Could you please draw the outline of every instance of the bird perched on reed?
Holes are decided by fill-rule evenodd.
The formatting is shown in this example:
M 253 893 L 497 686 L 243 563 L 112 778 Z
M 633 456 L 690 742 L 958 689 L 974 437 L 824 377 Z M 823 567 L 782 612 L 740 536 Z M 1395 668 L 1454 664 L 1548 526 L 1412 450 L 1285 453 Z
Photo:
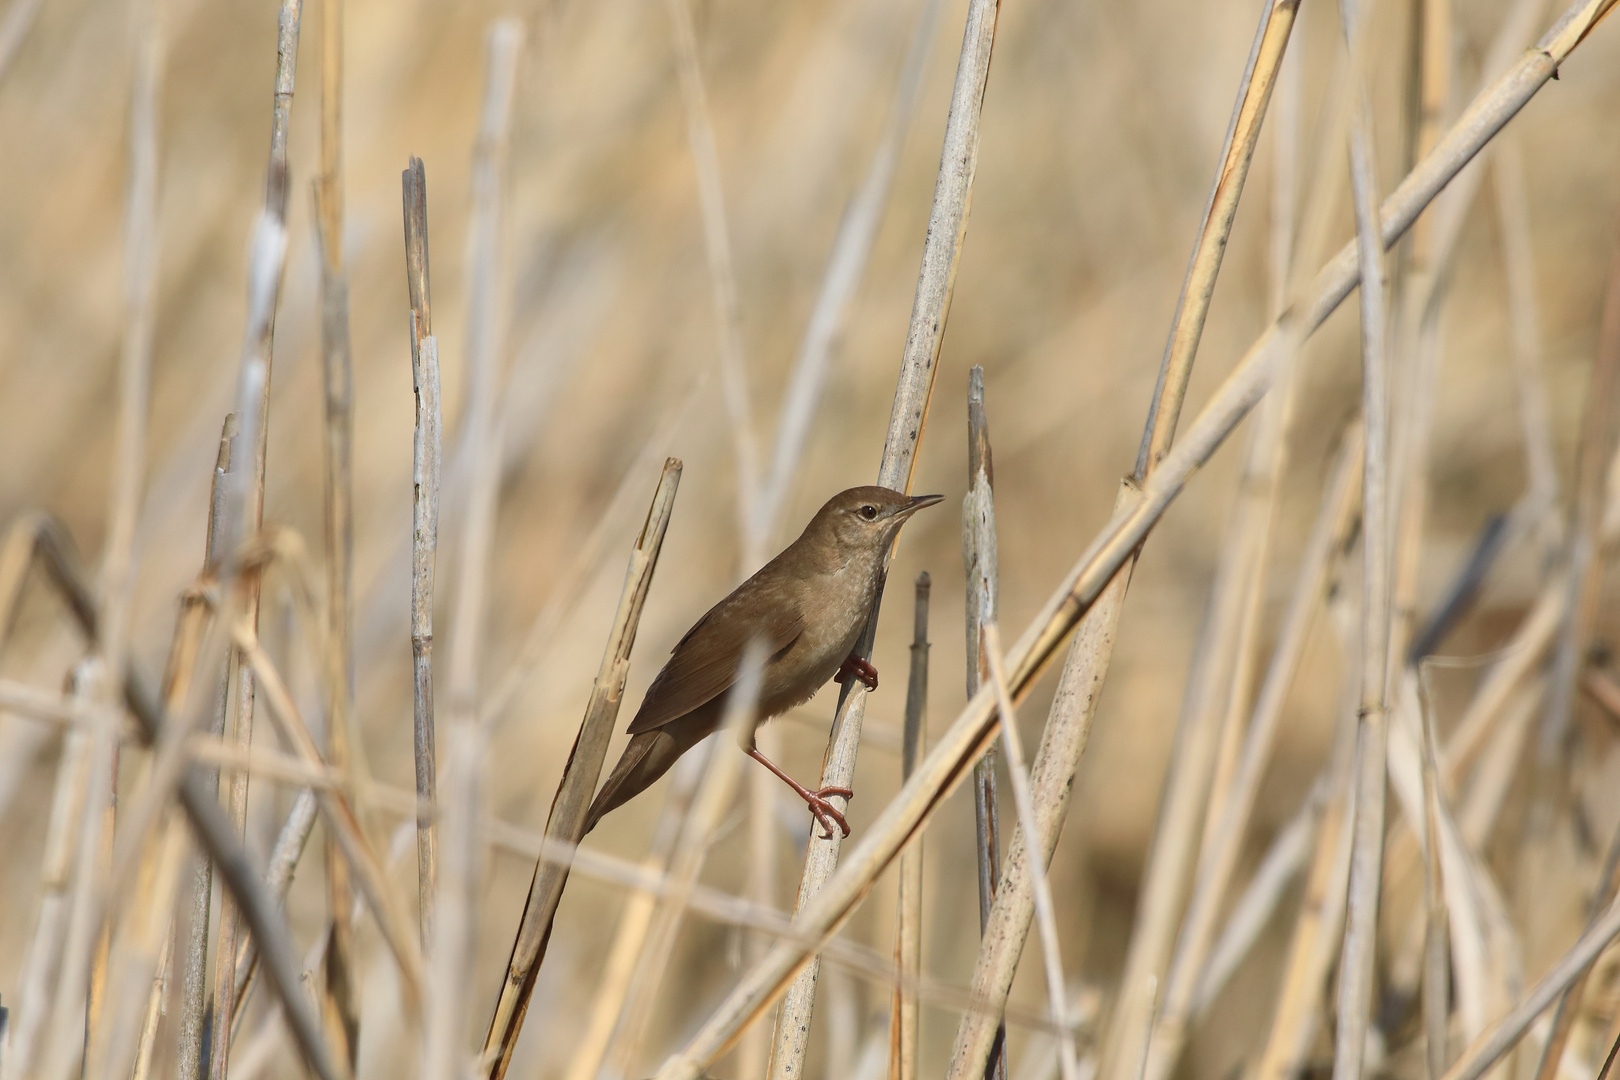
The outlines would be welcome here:
M 588 833 L 604 815 L 653 784 L 685 752 L 720 727 L 744 651 L 757 638 L 767 651 L 753 727 L 809 699 L 829 678 L 859 678 L 869 690 L 877 688 L 877 670 L 852 651 L 869 617 L 886 556 L 901 526 L 915 511 L 941 501 L 940 495 L 910 496 L 884 487 L 853 487 L 834 496 L 817 512 L 798 539 L 712 608 L 681 639 L 651 685 L 627 732 L 633 737 L 590 806 L 585 827 Z M 845 788 L 806 789 L 752 746 L 752 726 L 747 752 L 803 798 L 829 838 L 835 826 L 847 837 L 848 823 L 829 797 L 853 795 Z

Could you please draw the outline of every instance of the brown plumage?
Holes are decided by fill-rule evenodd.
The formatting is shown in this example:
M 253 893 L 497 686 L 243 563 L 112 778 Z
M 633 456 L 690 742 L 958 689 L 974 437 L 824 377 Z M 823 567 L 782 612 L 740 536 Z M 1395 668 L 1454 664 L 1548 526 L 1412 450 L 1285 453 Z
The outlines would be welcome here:
M 856 487 L 835 495 L 817 512 L 798 539 L 704 615 L 676 645 L 668 662 L 653 680 L 628 730 L 631 740 L 595 798 L 587 816 L 587 833 L 605 815 L 651 785 L 684 753 L 720 726 L 743 652 L 751 639 L 763 639 L 768 657 L 762 675 L 756 725 L 808 700 L 832 676 L 861 678 L 870 689 L 876 687 L 876 670 L 852 652 L 871 609 L 884 557 L 901 526 L 916 510 L 940 501 L 940 495 L 911 497 L 882 487 Z M 748 752 L 795 789 L 829 833 L 835 825 L 848 835 L 848 827 L 838 810 L 826 801 L 829 795 L 850 796 L 846 789 L 807 790 L 752 749 Z

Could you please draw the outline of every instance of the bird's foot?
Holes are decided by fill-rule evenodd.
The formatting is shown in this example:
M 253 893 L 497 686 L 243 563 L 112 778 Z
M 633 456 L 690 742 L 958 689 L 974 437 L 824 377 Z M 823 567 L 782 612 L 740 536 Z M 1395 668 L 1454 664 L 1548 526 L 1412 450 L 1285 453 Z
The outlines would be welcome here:
M 813 792 L 806 791 L 802 794 L 811 812 L 824 831 L 821 838 L 829 840 L 833 838 L 833 829 L 836 825 L 844 839 L 850 835 L 851 830 L 844 815 L 827 799 L 833 796 L 841 796 L 847 801 L 853 797 L 852 789 L 838 787 L 825 787 Z
M 869 691 L 876 691 L 878 684 L 878 671 L 871 663 L 852 653 L 843 662 L 835 678 L 837 682 L 844 683 L 853 678 L 859 679 Z

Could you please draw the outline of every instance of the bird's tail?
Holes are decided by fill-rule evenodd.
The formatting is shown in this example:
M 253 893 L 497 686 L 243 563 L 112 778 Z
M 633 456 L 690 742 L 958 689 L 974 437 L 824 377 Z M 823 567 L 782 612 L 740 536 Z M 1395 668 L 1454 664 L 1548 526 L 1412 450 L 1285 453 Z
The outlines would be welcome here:
M 661 754 L 659 750 L 673 750 L 674 740 L 661 729 L 634 735 L 589 807 L 583 834 L 591 832 L 602 817 L 651 785 L 673 762 L 680 752 Z M 669 760 L 661 761 L 666 755 Z

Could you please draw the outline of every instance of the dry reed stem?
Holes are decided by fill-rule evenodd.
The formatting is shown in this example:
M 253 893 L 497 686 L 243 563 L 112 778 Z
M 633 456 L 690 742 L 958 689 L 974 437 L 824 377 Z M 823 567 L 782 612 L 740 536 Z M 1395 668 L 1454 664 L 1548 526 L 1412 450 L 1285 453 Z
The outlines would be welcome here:
M 237 413 L 240 430 L 241 462 L 233 459 L 226 522 L 221 535 L 223 552 L 234 553 L 239 543 L 262 527 L 273 331 L 286 243 L 286 208 L 289 173 L 287 145 L 303 0 L 281 0 L 278 12 L 277 56 L 264 206 L 250 244 L 249 302 L 237 391 Z M 228 1068 L 228 1043 L 234 1005 L 234 980 L 215 978 L 212 1046 L 221 1049 L 210 1058 L 210 1080 L 225 1080 Z M 252 741 L 254 689 L 251 673 L 234 669 L 237 741 L 246 747 Z M 216 957 L 234 956 L 238 945 L 240 914 L 229 903 L 222 905 Z M 247 776 L 233 777 L 228 804 L 238 839 L 245 829 Z M 257 586 L 249 585 L 248 619 L 256 631 L 258 615 Z M 223 575 L 227 583 L 235 574 L 228 562 Z
M 1281 326 L 1273 324 L 1243 357 L 1191 428 L 1144 485 L 1141 503 L 1113 516 L 1008 655 L 1014 698 L 1022 696 L 1199 465 L 1209 457 L 1269 386 Z M 1609 9 L 1615 0 L 1580 0 L 1519 61 L 1482 91 L 1438 144 L 1386 200 L 1380 220 L 1385 247 L 1397 239 L 1438 192 L 1541 87 Z M 882 812 L 839 873 L 831 876 L 814 903 L 800 910 L 799 919 L 809 932 L 822 937 L 841 923 L 867 888 L 992 737 L 996 714 L 989 696 L 981 692 L 961 713 L 889 807 Z M 808 957 L 798 946 L 777 945 L 762 963 L 754 966 L 687 1046 L 660 1070 L 661 1080 L 691 1077 L 773 1001 Z M 1278 323 L 1303 335 L 1315 329 L 1359 281 L 1355 245 L 1350 244 L 1323 267 L 1301 301 Z
M 323 498 L 327 597 L 326 646 L 323 657 L 327 711 L 327 761 L 359 791 L 369 783 L 354 706 L 353 619 L 353 390 L 347 275 L 343 259 L 344 185 L 342 158 L 344 0 L 321 0 L 320 101 L 320 174 L 313 183 L 317 240 L 320 257 L 320 334 L 323 364 L 324 472 Z M 324 962 L 324 1010 L 333 1045 L 355 1068 L 359 1041 L 359 977 L 349 916 L 354 900 L 346 862 L 330 834 L 325 855 L 329 912 L 329 945 Z
M 1291 935 L 1270 1029 L 1256 1068 L 1255 1080 L 1282 1080 L 1299 1075 L 1305 1066 L 1318 1006 L 1336 953 L 1337 938 L 1344 914 L 1351 843 L 1349 823 L 1354 814 L 1353 755 L 1354 729 L 1352 715 L 1340 723 L 1333 758 L 1327 771 L 1330 794 L 1315 837 L 1314 850 L 1298 915 Z M 1355 689 L 1353 680 L 1347 679 L 1346 691 Z
M 427 219 L 425 169 L 421 159 L 413 157 L 402 175 L 406 267 L 411 316 L 411 357 L 415 407 L 415 425 L 413 441 L 413 503 L 411 621 L 413 672 L 413 743 L 417 797 L 423 804 L 436 802 L 436 774 L 432 661 L 434 581 L 438 534 L 439 484 L 442 454 L 442 423 L 437 342 L 431 331 L 430 273 Z M 431 939 L 436 878 L 436 833 L 432 814 L 418 814 L 416 826 L 419 926 L 424 949 Z
M 1101 1050 L 1100 1071 L 1105 1080 L 1125 1080 L 1148 1061 L 1135 1059 L 1137 1045 L 1148 1037 L 1154 1015 L 1141 1011 L 1148 998 L 1129 989 L 1158 981 L 1168 960 L 1195 840 L 1195 816 L 1204 800 L 1218 747 L 1207 730 L 1222 720 L 1213 703 L 1227 696 L 1204 684 L 1214 671 L 1223 678 L 1236 661 L 1227 643 L 1239 636 L 1232 623 L 1243 614 L 1238 578 L 1252 576 L 1248 569 L 1224 560 L 1195 658 L 1172 760 L 1165 784 L 1166 800 L 1156 825 L 1121 982 L 1120 1006 L 1114 1009 Z M 1153 474 L 1170 450 L 1228 238 L 1297 13 L 1297 0 L 1274 0 L 1263 11 L 1240 83 L 1219 165 L 1180 294 L 1137 459 L 1135 476 L 1139 481 Z
M 1202 1017 L 1267 927 L 1292 880 L 1306 865 L 1325 810 L 1329 778 L 1325 773 L 1319 777 L 1302 805 L 1284 826 L 1278 830 L 1241 895 L 1232 903 L 1231 912 L 1201 971 L 1191 1010 L 1194 1018 Z
M 1059 1036 L 1059 1059 L 1063 1080 L 1078 1080 L 1079 1072 L 1072 1031 L 1067 1028 L 1067 996 L 1055 910 L 1044 862 L 1036 858 L 1029 863 L 1031 887 L 1039 930 L 1051 1021 Z M 1020 828 L 1026 847 L 1033 848 L 1039 845 L 1039 831 L 1015 711 L 1007 685 L 1002 660 L 1001 644 L 995 621 L 987 620 L 980 624 L 981 643 L 1003 720 L 1000 727 Z
M 177 1080 L 199 1080 L 202 1064 L 203 1033 L 206 1022 L 208 933 L 213 882 L 213 865 L 206 857 L 194 858 L 186 933 L 180 952 L 181 995 L 176 1046 Z M 236 429 L 235 414 L 228 415 L 224 421 L 210 487 L 210 508 L 205 545 L 204 574 L 217 577 L 221 556 L 219 541 L 225 513 L 224 500 Z M 223 738 L 228 699 L 228 666 L 222 666 L 215 688 L 214 707 L 210 715 L 209 733 L 216 738 Z M 217 797 L 219 778 L 217 770 L 204 773 L 204 783 Z M 167 697 L 173 702 L 173 679 Z
M 102 1027 L 112 926 L 100 917 L 106 906 L 117 799 L 118 738 L 111 712 L 121 700 L 118 672 L 122 672 L 128 647 L 134 578 L 134 541 L 146 464 L 146 441 L 158 274 L 158 104 L 161 92 L 164 47 L 158 15 L 151 0 L 136 0 L 131 9 L 132 43 L 128 155 L 124 215 L 124 321 L 118 374 L 118 405 L 109 475 L 109 501 L 99 586 L 98 695 L 110 709 L 92 729 L 91 776 L 80 826 L 78 870 L 75 874 L 63 965 L 56 989 L 53 1032 L 41 1070 L 45 1077 L 65 1076 L 77 1058 L 85 1069 L 91 1046 L 106 1037 Z M 78 1025 L 75 1001 L 87 993 L 82 1029 Z
M 665 0 L 670 20 L 689 142 L 697 176 L 706 253 L 719 348 L 719 367 L 735 457 L 739 525 L 745 548 L 744 561 L 750 568 L 764 562 L 764 538 L 756 533 L 755 503 L 759 496 L 760 470 L 742 335 L 736 279 L 719 159 L 688 0 Z
M 910 648 L 910 667 L 906 703 L 901 767 L 902 783 L 910 777 L 919 756 L 926 750 L 929 645 L 928 634 L 931 576 L 923 570 L 915 581 L 913 642 Z M 920 978 L 922 956 L 923 848 L 921 842 L 913 842 L 900 855 L 895 963 L 902 979 L 914 983 Z M 890 1018 L 890 1049 L 889 1080 L 918 1080 L 919 1001 L 915 988 L 895 985 Z
M 632 550 L 621 596 L 593 689 L 549 813 L 545 830 L 546 837 L 576 843 L 582 838 L 586 817 L 619 713 L 639 623 L 673 509 L 682 469 L 680 460 L 667 459 L 641 531 Z M 569 865 L 538 861 L 484 1045 L 490 1076 L 498 1080 L 507 1070 L 545 952 L 555 914 L 568 878 Z
M 477 691 L 489 560 L 497 511 L 500 434 L 495 422 L 495 383 L 505 348 L 505 280 L 502 238 L 506 155 L 523 26 L 509 17 L 492 23 L 486 37 L 484 87 L 472 166 L 473 208 L 467 359 L 469 395 L 463 418 L 462 445 L 471 489 L 464 511 L 448 676 L 449 726 L 444 790 L 438 809 L 445 856 L 435 901 L 428 1010 L 423 1030 L 423 1080 L 450 1080 L 467 1070 L 464 1042 L 476 932 L 477 896 L 483 853 L 477 837 L 488 730 L 479 720 Z
M 1449 919 L 1442 879 L 1440 844 L 1440 792 L 1432 700 L 1421 670 L 1418 685 L 1422 710 L 1422 778 L 1424 842 L 1423 904 L 1425 916 L 1421 989 L 1425 1055 L 1429 1080 L 1439 1080 L 1444 1073 L 1448 1055 L 1449 980 L 1451 975 L 1448 945 Z
M 1370 99 L 1368 94 L 1365 23 L 1351 0 L 1340 0 L 1349 52 L 1352 84 L 1351 176 L 1357 233 L 1363 370 L 1362 411 L 1365 434 L 1362 511 L 1363 559 L 1361 619 L 1361 684 L 1355 781 L 1357 791 L 1343 948 L 1338 981 L 1338 1013 L 1334 1047 L 1334 1080 L 1361 1080 L 1374 983 L 1374 959 L 1383 858 L 1388 714 L 1386 698 L 1391 634 L 1391 553 L 1390 408 L 1386 354 L 1384 282 Z
M 1202 849 L 1192 891 L 1166 979 L 1150 1057 L 1149 1077 L 1165 1077 L 1177 1062 L 1190 1023 L 1217 918 L 1237 865 L 1282 715 L 1316 612 L 1324 601 L 1333 554 L 1342 549 L 1357 521 L 1355 514 L 1363 454 L 1361 427 L 1356 424 L 1347 432 L 1304 550 L 1292 596 L 1277 637 L 1277 644 L 1256 704 L 1227 798 L 1217 806 L 1212 797 L 1210 811 L 1218 817 Z
M 962 545 L 966 587 L 966 693 L 970 699 L 989 674 L 989 658 L 982 641 L 982 627 L 998 618 L 998 568 L 993 479 L 993 464 L 984 400 L 983 369 L 976 365 L 970 369 L 967 402 L 968 421 L 969 481 L 963 504 Z M 997 818 L 996 753 L 992 747 L 975 763 L 973 785 L 980 934 L 984 935 L 999 884 L 1001 843 Z M 1007 1080 L 1004 1025 L 998 1032 L 986 1070 L 986 1080 Z
M 1145 478 L 1158 466 L 1171 446 L 1223 256 L 1267 108 L 1297 15 L 1298 0 L 1270 0 L 1256 32 L 1227 133 L 1219 167 L 1185 276 L 1136 467 L 1136 478 Z
M 18 978 L 18 998 L 21 1004 L 9 1033 L 9 1046 L 3 1061 L 5 1080 L 17 1080 L 30 1074 L 36 1044 L 48 1015 L 49 990 L 60 973 L 60 955 L 67 931 L 74 841 L 86 806 L 93 728 L 84 723 L 70 731 L 58 765 L 47 825 L 41 871 L 39 911 Z M 105 708 L 89 700 L 87 681 L 75 670 L 71 707 L 88 711 Z M 25 536 L 27 553 L 34 548 L 33 536 L 16 530 L 10 539 Z M 19 708 L 15 700 L 7 701 L 8 710 Z M 5 558 L 0 557 L 0 570 L 4 569 Z M 0 620 L 0 633 L 7 627 Z M 7 544 L 8 551 L 20 545 Z
M 980 121 L 999 9 L 999 0 L 970 0 L 916 290 L 876 484 L 909 493 L 916 464 L 916 451 L 924 430 L 968 218 L 978 154 Z M 817 976 L 817 964 L 812 957 L 778 1012 L 769 1077 L 773 1080 L 802 1076 Z M 852 783 L 865 709 L 866 689 L 854 681 L 845 684 L 839 699 L 819 787 L 849 787 Z M 795 911 L 805 913 L 832 878 L 837 867 L 843 837 L 822 838 L 812 825 Z M 884 574 L 880 575 L 872 612 L 856 651 L 863 658 L 870 659 L 883 592 Z M 768 963 L 776 948 L 754 966 Z

